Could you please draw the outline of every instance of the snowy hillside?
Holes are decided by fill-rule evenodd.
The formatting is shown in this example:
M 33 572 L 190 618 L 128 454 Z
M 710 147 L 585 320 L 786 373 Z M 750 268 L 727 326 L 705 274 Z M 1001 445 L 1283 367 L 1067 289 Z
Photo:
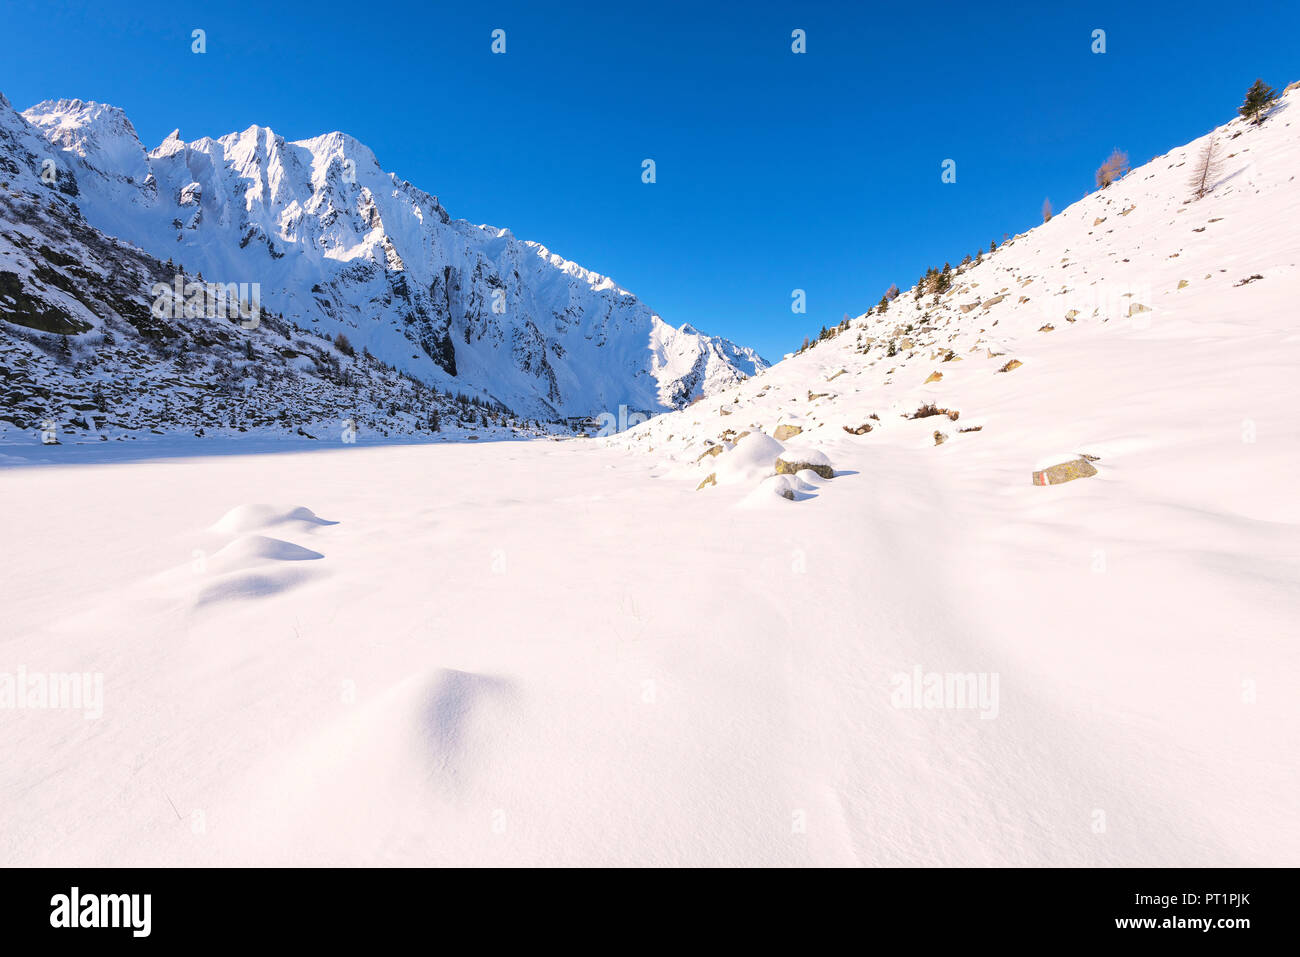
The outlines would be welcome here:
M 49 144 L 32 154 L 37 163 L 53 157 L 59 179 L 53 187 L 72 197 L 90 225 L 216 282 L 260 284 L 262 306 L 328 340 L 343 332 L 356 347 L 438 389 L 465 393 L 510 407 L 520 414 L 544 419 L 630 408 L 661 412 L 736 383 L 767 365 L 752 351 L 684 327 L 676 330 L 616 283 L 499 229 L 452 219 L 436 198 L 381 168 L 369 148 L 341 132 L 290 143 L 263 126 L 186 143 L 176 132 L 147 152 L 122 110 L 78 99 L 39 103 L 19 116 L 0 102 L 0 125 L 18 138 L 33 130 Z
M 1210 135 L 1154 159 L 981 258 L 953 269 L 951 289 L 940 295 L 905 289 L 886 309 L 874 307 L 753 380 L 608 441 L 618 446 L 643 449 L 695 481 L 730 477 L 731 448 L 746 431 L 782 436 L 793 449 L 815 447 L 836 462 L 891 449 L 910 450 L 954 481 L 1018 483 L 1033 470 L 1086 453 L 1100 457 L 1101 484 L 1122 480 L 1153 489 L 1168 485 L 1227 498 L 1252 514 L 1275 493 L 1281 517 L 1299 514 L 1284 494 L 1290 470 L 1259 468 L 1269 454 L 1286 454 L 1297 428 L 1290 415 L 1291 365 L 1300 336 L 1295 327 L 1295 303 L 1300 300 L 1300 232 L 1293 227 L 1300 209 L 1300 90 L 1292 90 L 1259 128 L 1240 118 L 1214 131 L 1224 164 L 1208 196 L 1194 201 L 1188 180 Z M 768 487 L 786 487 L 763 461 Z M 1101 494 L 1072 487 L 1065 495 Z
M 905 292 L 760 375 L 612 438 L 385 447 L 336 444 L 304 453 L 195 455 L 110 463 L 111 443 L 67 447 L 69 468 L 0 458 L 7 585 L 1 676 L 86 676 L 81 701 L 12 708 L 0 723 L 0 865 L 639 865 L 1294 866 L 1300 862 L 1295 688 L 1300 684 L 1300 505 L 1296 501 L 1300 272 L 1300 91 L 1291 91 L 1258 128 L 1237 120 L 1217 130 L 1226 161 L 1208 196 L 1192 201 L 1188 181 L 1202 141 L 1172 150 L 950 275 L 948 294 Z M 231 182 L 197 177 L 193 216 L 279 252 L 296 212 L 312 244 L 362 242 L 351 213 L 225 201 Z M 271 186 L 338 170 L 262 133 L 168 149 L 201 172 L 203 155 L 265 168 L 268 198 L 308 195 Z M 389 223 L 399 200 L 436 219 L 435 205 L 363 171 L 397 255 L 408 261 L 407 234 Z M 37 237 L 54 229 L 22 214 L 4 230 L 23 270 L 45 269 Z M 87 154 L 139 172 L 124 132 L 108 126 Z M 560 266 L 540 273 L 583 296 L 613 294 Z M 186 174 L 150 157 L 160 205 Z M 662 361 L 684 369 L 692 350 L 662 339 Z M 440 222 L 498 252 L 523 246 Z M 384 277 L 367 273 L 345 287 L 380 296 Z M 102 249 L 67 225 L 97 264 L 120 253 Z M 124 258 L 119 275 L 153 268 Z

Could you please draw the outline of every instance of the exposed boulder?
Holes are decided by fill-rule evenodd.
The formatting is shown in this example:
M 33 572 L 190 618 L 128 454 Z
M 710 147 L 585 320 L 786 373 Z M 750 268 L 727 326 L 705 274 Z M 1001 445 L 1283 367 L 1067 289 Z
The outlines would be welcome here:
M 795 474 L 805 469 L 809 469 L 824 479 L 832 479 L 835 471 L 825 453 L 812 449 L 796 449 L 783 452 L 775 461 L 775 470 L 777 474 Z
M 803 432 L 802 426 L 787 424 L 779 424 L 774 432 L 773 437 L 778 441 L 784 441 Z
M 1091 463 L 1092 456 L 1082 456 L 1077 459 L 1061 463 L 1033 472 L 1033 484 L 1042 486 L 1060 484 L 1080 478 L 1094 476 L 1098 474 L 1097 470 Z

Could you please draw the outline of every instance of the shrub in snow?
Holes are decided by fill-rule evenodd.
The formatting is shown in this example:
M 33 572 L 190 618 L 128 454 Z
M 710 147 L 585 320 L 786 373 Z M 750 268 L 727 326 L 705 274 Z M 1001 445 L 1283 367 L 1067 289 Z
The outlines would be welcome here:
M 1096 182 L 1098 187 L 1102 189 L 1107 187 L 1130 171 L 1130 167 L 1127 154 L 1119 149 L 1115 149 L 1107 160 L 1096 172 Z

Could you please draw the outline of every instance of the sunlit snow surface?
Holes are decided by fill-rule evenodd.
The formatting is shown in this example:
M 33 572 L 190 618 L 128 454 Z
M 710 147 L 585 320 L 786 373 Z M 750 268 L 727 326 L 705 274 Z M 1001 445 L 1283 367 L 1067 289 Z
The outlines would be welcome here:
M 102 718 L 71 710 L 0 710 L 0 864 L 643 864 L 1294 865 L 1300 862 L 1296 799 L 1300 506 L 1297 501 L 1300 262 L 1300 133 L 1294 92 L 1260 130 L 1236 122 L 1219 132 L 1231 157 L 1213 196 L 1183 206 L 1196 143 L 1160 157 L 965 271 L 940 307 L 905 292 L 891 308 L 732 390 L 608 440 L 291 447 L 140 444 L 134 456 L 99 446 L 6 446 L 0 478 L 5 604 L 0 669 L 102 674 Z M 898 697 L 915 675 L 969 675 L 997 694 L 982 707 L 912 707 Z M 771 477 L 764 463 L 775 433 L 781 423 L 803 429 L 782 447 L 822 452 L 837 474 Z M 1047 488 L 1031 484 L 1031 471 L 1082 454 L 1096 455 L 1097 476 Z M 931 327 L 890 358 L 883 343 L 907 323 Z M 960 415 L 903 418 L 928 401 Z M 960 312 L 1007 289 L 1005 301 Z

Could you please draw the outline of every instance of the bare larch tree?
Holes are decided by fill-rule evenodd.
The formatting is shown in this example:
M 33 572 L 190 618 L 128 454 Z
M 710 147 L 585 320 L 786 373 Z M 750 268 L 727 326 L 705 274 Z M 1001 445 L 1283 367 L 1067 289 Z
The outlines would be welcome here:
M 1212 134 L 1198 156 L 1192 176 L 1189 182 L 1194 194 L 1194 199 L 1200 199 L 1212 191 L 1222 170 L 1222 164 L 1217 136 Z

